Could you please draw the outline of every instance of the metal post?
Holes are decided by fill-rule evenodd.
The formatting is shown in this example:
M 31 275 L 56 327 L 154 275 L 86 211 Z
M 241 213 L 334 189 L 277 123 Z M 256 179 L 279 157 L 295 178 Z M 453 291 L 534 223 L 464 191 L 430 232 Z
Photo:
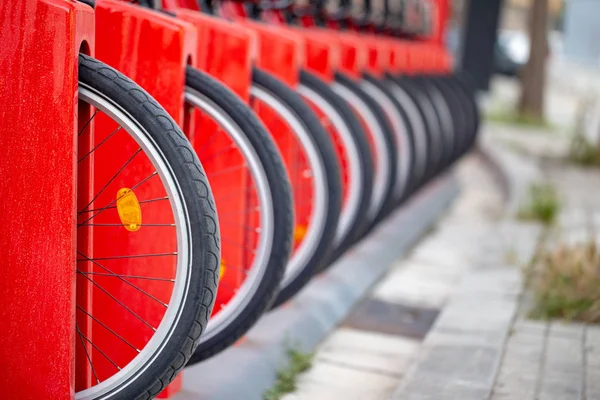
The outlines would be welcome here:
M 494 47 L 496 42 L 500 11 L 504 0 L 488 0 L 484 1 L 476 0 L 470 0 L 467 11 L 465 28 L 462 35 L 462 69 L 468 72 L 473 77 L 478 89 L 485 90 L 489 90 L 489 82 L 491 78 L 494 54 Z

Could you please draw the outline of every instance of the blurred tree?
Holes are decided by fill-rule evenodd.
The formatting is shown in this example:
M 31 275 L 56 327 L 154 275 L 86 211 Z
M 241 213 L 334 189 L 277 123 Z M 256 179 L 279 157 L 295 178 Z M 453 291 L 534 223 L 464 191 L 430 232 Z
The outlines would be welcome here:
M 544 96 L 546 69 L 546 62 L 548 54 L 548 0 L 533 0 L 531 6 L 529 18 L 530 54 L 529 60 L 522 73 L 522 88 L 518 111 L 521 118 L 530 119 L 534 119 L 540 121 L 544 121 Z

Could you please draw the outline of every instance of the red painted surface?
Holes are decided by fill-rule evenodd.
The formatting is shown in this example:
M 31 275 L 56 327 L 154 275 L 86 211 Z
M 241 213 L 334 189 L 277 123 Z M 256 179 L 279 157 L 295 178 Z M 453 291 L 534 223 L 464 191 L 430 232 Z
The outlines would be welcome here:
M 390 47 L 388 41 L 384 38 L 377 37 L 373 35 L 362 35 L 368 54 L 368 60 L 366 70 L 371 74 L 380 78 L 389 67 L 390 59 Z
M 4 153 L 0 160 L 0 173 L 2 177 L 0 215 L 0 260 L 3 267 L 0 273 L 0 299 L 5 306 L 0 309 L 0 317 L 4 323 L 0 339 L 1 385 L 4 398 L 61 400 L 74 398 L 74 382 L 75 244 L 77 93 L 77 66 L 79 49 L 83 40 L 93 52 L 93 10 L 78 2 L 55 0 L 1 0 L 0 5 L 0 41 L 0 63 L 2 71 L 0 79 L 0 142 Z
M 335 72 L 338 68 L 340 63 L 340 50 L 336 43 L 331 41 L 329 35 L 322 30 L 297 28 L 293 31 L 302 36 L 304 40 L 305 58 L 305 65 L 306 69 L 313 73 L 326 82 L 333 82 Z
M 332 38 L 338 38 L 340 53 L 340 71 L 356 79 L 360 77 L 367 65 L 369 60 L 368 50 L 358 35 L 354 33 L 351 33 L 331 31 Z
M 301 35 L 284 27 L 271 26 L 244 19 L 243 23 L 246 27 L 253 30 L 257 35 L 259 43 L 259 56 L 256 62 L 256 66 L 271 73 L 292 87 L 296 87 L 299 77 L 299 69 L 305 64 L 304 43 L 303 39 Z
M 429 0 L 432 6 L 432 30 L 427 39 L 437 46 L 443 46 L 445 38 L 447 27 L 448 22 L 450 15 L 450 7 L 449 0 Z
M 97 38 L 97 57 L 102 61 L 118 69 L 148 91 L 169 113 L 181 126 L 183 120 L 183 91 L 186 64 L 196 64 L 197 36 L 193 25 L 167 15 L 116 0 L 98 0 L 96 8 Z
M 251 83 L 251 77 L 252 61 L 257 57 L 258 51 L 256 34 L 252 30 L 245 28 L 240 24 L 186 9 L 173 9 L 178 18 L 193 24 L 197 30 L 197 67 L 221 81 L 245 100 L 249 101 L 249 91 Z

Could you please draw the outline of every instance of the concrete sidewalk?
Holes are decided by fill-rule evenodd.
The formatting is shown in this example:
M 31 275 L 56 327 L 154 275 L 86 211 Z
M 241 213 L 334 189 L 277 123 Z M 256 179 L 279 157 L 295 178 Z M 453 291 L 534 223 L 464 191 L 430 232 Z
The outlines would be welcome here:
M 516 301 L 503 302 L 496 297 L 499 289 L 485 290 L 488 279 L 499 283 L 514 297 L 519 294 L 520 277 L 504 267 L 490 268 L 481 274 L 474 272 L 480 264 L 505 257 L 508 244 L 499 237 L 497 230 L 504 203 L 502 193 L 489 169 L 479 157 L 471 156 L 458 166 L 457 175 L 461 185 L 461 195 L 448 214 L 440 222 L 435 230 L 419 244 L 407 258 L 400 260 L 372 292 L 336 330 L 318 348 L 312 369 L 300 377 L 297 391 L 284 397 L 284 400 L 387 399 L 391 396 L 400 399 L 442 398 L 467 399 L 466 394 L 481 394 L 479 388 L 464 391 L 462 385 L 444 392 L 444 387 L 458 380 L 487 378 L 493 382 L 493 372 L 500 359 L 501 350 L 492 351 L 486 347 L 486 338 L 502 343 L 516 308 Z M 494 327 L 495 331 L 479 332 L 478 324 Z M 465 370 L 461 367 L 463 363 L 472 364 Z
M 553 136 L 531 135 L 517 131 L 491 135 L 481 138 L 490 165 L 472 156 L 460 165 L 458 172 L 462 193 L 452 210 L 439 224 L 437 229 L 421 242 L 407 258 L 397 262 L 395 267 L 327 340 L 318 349 L 313 368 L 300 377 L 297 392 L 285 396 L 285 400 L 332 400 L 336 399 L 387 400 L 583 400 L 600 399 L 600 327 L 574 323 L 534 321 L 527 319 L 531 296 L 524 290 L 523 274 L 519 266 L 527 263 L 533 256 L 542 230 L 540 226 L 516 221 L 515 214 L 530 185 L 543 179 L 551 181 L 562 195 L 563 204 L 559 218 L 560 240 L 571 242 L 583 241 L 590 233 L 590 225 L 600 224 L 600 192 L 591 189 L 600 186 L 600 173 L 562 164 L 558 161 L 548 164 L 546 148 L 554 148 L 556 156 L 562 153 Z M 528 150 L 526 157 L 512 146 L 502 146 L 510 135 Z M 504 184 L 511 195 L 503 202 L 500 182 Z

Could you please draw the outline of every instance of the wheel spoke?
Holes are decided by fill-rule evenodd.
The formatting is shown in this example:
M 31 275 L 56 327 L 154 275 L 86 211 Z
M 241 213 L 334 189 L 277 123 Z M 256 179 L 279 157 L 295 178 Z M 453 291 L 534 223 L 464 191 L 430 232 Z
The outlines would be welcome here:
M 96 146 L 80 159 L 78 162 L 79 163 L 81 162 L 97 149 L 108 140 L 123 128 L 120 126 L 112 132 L 105 138 Z
M 101 268 L 106 271 L 110 274 L 115 277 L 144 294 L 153 300 L 157 302 L 166 308 L 168 307 L 168 305 L 155 297 L 136 285 L 119 276 L 106 267 L 94 260 L 89 258 L 80 252 L 76 252 L 80 255 L 86 258 L 86 260 L 91 262 L 95 265 Z M 113 258 L 103 258 L 106 260 L 115 259 Z M 80 271 L 80 273 L 85 274 L 84 272 Z M 123 257 L 117 257 L 120 258 L 125 258 Z M 99 259 L 102 260 L 102 258 Z M 81 260 L 76 260 L 79 261 Z
M 117 177 L 142 150 L 141 146 L 124 164 L 102 188 L 94 197 L 84 208 L 83 211 L 87 210 L 88 208 L 98 197 Z
M 118 338 L 120 339 L 126 344 L 138 353 L 142 352 L 138 349 L 128 341 L 118 334 L 113 330 L 100 321 L 92 315 L 90 314 L 77 304 L 77 309 L 78 309 L 94 321 L 103 327 Z M 87 355 L 87 350 L 86 353 Z
M 96 109 L 93 114 L 90 118 L 84 125 L 83 127 L 78 134 L 78 137 L 82 136 L 81 135 L 87 128 L 91 122 L 95 117 L 99 111 L 99 109 Z
M 84 339 L 102 355 L 114 366 L 120 371 L 121 369 L 116 363 L 101 350 L 100 350 L 98 346 L 96 345 L 88 338 L 84 335 L 84 333 L 83 335 L 76 324 L 76 330 L 80 337 Z
M 107 209 L 114 204 L 124 196 L 125 194 L 112 201 L 107 205 L 102 208 L 96 213 L 91 216 L 82 223 L 83 224 L 89 221 L 95 217 L 99 214 Z M 154 172 L 132 187 L 130 190 L 133 191 L 154 176 L 158 174 L 155 170 Z M 79 212 L 78 211 L 78 215 L 83 214 L 81 213 L 87 212 L 87 207 L 83 210 Z
M 140 254 L 136 255 L 118 256 L 87 258 L 85 255 L 78 251 L 77 253 L 86 258 L 83 259 L 77 259 L 77 261 L 85 261 L 108 260 L 122 259 L 137 258 L 158 257 L 167 256 L 176 256 L 178 252 L 160 253 Z
M 153 331 L 156 332 L 156 329 L 132 310 L 111 294 L 105 289 L 100 285 L 81 272 L 82 271 L 77 270 L 77 272 L 100 290 L 106 294 L 126 310 L 143 323 L 147 326 Z
M 80 339 L 82 346 L 89 364 L 92 370 L 93 375 L 96 380 L 96 383 L 99 384 L 100 382 L 94 367 L 87 349 L 87 347 L 83 339 L 83 335 L 79 330 L 77 323 L 76 325 L 76 330 Z
M 150 277 L 146 276 L 132 275 L 110 273 L 91 272 L 87 272 L 81 271 L 81 273 L 86 275 L 103 276 L 111 277 L 113 276 L 117 276 L 125 278 L 132 279 L 151 280 L 156 281 L 175 282 L 175 279 L 166 278 Z
M 97 226 L 108 227 L 123 226 L 123 224 L 117 223 L 101 223 L 97 224 L 91 223 L 82 223 L 84 224 L 79 224 L 78 227 L 87 226 Z M 140 224 L 147 227 L 149 226 L 158 227 L 174 227 L 177 225 L 173 224 L 157 224 L 143 223 L 145 224 Z
M 138 203 L 141 204 L 156 202 L 161 201 L 167 200 L 170 198 L 168 196 L 157 198 L 145 200 L 139 200 Z M 105 207 L 101 209 L 90 209 L 80 212 L 80 214 L 92 212 L 96 212 L 97 211 L 111 209 L 116 208 L 116 206 L 111 206 Z

